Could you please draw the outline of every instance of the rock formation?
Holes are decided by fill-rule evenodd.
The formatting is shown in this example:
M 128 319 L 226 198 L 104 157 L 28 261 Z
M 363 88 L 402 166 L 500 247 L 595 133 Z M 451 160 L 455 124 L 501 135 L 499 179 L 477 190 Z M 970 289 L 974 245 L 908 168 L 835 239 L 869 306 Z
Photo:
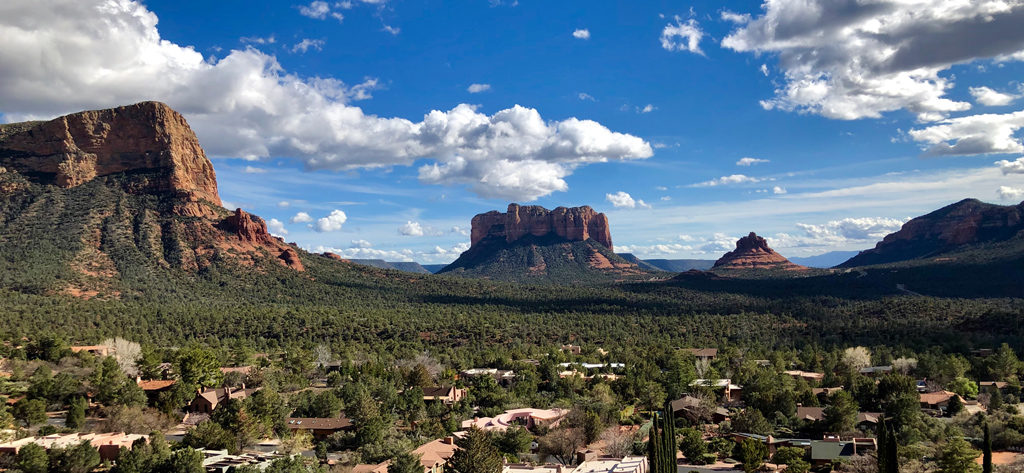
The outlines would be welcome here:
M 773 269 L 798 270 L 807 268 L 792 263 L 769 247 L 765 239 L 752 232 L 748 236 L 740 238 L 737 242 L 735 250 L 727 253 L 714 263 L 713 269 Z
M 972 245 L 1005 241 L 1024 231 L 1024 203 L 1008 206 L 988 204 L 975 199 L 966 199 L 906 222 L 899 231 L 888 235 L 872 249 L 864 251 L 839 266 L 848 267 L 888 263 L 930 257 Z
M 111 109 L 79 112 L 47 121 L 0 125 L 0 188 L 8 198 L 22 199 L 22 205 L 9 207 L 0 222 L 15 221 L 36 206 L 42 208 L 53 207 L 49 201 L 60 202 L 58 224 L 75 230 L 81 242 L 68 241 L 71 267 L 85 267 L 80 259 L 99 258 L 112 264 L 113 254 L 96 255 L 107 250 L 99 243 L 107 239 L 129 242 L 156 267 L 175 266 L 191 272 L 211 264 L 225 256 L 244 266 L 257 266 L 268 259 L 301 272 L 304 268 L 299 250 L 269 233 L 265 221 L 238 208 L 232 214 L 222 208 L 213 167 L 183 116 L 160 102 L 146 102 Z M 116 277 L 116 271 L 82 271 L 86 275 Z M 109 188 L 101 192 L 85 185 L 93 181 Z M 20 193 L 33 187 L 40 192 Z M 122 241 L 123 235 L 134 236 Z
M 560 207 L 550 211 L 540 206 L 522 206 L 510 203 L 506 213 L 494 211 L 476 215 L 472 220 L 471 247 L 475 247 L 483 240 L 489 238 L 502 238 L 509 244 L 529 235 L 540 237 L 555 235 L 569 241 L 582 241 L 590 239 L 602 244 L 609 250 L 613 249 L 607 217 L 602 213 L 598 213 L 588 206 L 570 208 Z
M 181 115 L 166 105 L 158 102 L 145 102 L 111 109 L 78 112 L 43 122 L 27 122 L 0 126 L 0 164 L 44 184 L 52 184 L 65 188 L 78 186 L 96 178 L 118 173 L 145 173 L 146 178 L 129 186 L 127 190 L 134 193 L 155 192 L 172 192 L 190 202 L 205 200 L 216 206 L 221 205 L 214 170 L 192 130 Z M 188 206 L 184 213 L 206 213 L 198 206 Z

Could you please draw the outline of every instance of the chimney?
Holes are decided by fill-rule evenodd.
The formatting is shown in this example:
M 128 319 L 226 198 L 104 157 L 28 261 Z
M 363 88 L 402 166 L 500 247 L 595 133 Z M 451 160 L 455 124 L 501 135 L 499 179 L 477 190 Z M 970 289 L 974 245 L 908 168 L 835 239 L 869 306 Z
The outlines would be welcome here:
M 245 385 L 244 381 L 241 385 L 241 390 L 244 391 L 245 391 L 246 388 Z
M 447 436 L 449 437 L 445 437 L 442 442 L 445 444 L 452 445 L 454 444 L 454 437 L 452 436 Z

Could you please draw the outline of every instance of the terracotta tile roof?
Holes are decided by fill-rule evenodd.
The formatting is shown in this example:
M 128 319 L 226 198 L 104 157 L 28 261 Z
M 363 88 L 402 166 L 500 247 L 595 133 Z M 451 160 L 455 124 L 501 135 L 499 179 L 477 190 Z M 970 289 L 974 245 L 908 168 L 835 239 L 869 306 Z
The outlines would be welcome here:
M 920 393 L 920 401 L 922 404 L 933 405 L 941 404 L 941 403 L 949 401 L 953 396 L 956 396 L 956 394 L 948 391 L 939 391 L 941 392 L 925 393 Z
M 138 380 L 137 383 L 139 387 L 145 391 L 157 391 L 165 389 L 175 384 L 177 380 Z
M 342 430 L 350 428 L 353 426 L 352 422 L 343 415 L 336 418 L 288 418 L 286 424 L 289 429 L 296 430 Z

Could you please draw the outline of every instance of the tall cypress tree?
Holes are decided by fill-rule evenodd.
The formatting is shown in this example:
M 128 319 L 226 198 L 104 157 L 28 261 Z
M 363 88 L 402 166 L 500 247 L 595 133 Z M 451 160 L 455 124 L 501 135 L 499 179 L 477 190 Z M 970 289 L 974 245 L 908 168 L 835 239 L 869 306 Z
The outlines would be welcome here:
M 887 443 L 885 451 L 886 455 L 886 473 L 899 473 L 898 449 L 899 449 L 895 427 L 888 427 L 886 435 Z
M 993 473 L 992 454 L 992 445 L 990 435 L 990 430 L 988 422 L 986 420 L 983 427 L 983 462 L 982 469 L 983 473 Z
M 886 463 L 887 459 L 887 453 L 886 451 L 888 446 L 887 429 L 887 423 L 883 415 L 876 427 L 877 447 L 876 453 L 877 469 L 879 473 L 887 473 L 887 467 Z

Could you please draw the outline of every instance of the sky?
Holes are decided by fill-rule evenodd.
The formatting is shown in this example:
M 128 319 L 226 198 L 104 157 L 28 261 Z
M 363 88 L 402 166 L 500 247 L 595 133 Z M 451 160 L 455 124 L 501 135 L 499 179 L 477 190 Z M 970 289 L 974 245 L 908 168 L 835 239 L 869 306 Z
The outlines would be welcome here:
M 489 0 L 436 1 L 362 0 L 339 1 L 67 0 L 4 0 L 0 12 L 0 122 L 50 118 L 77 111 L 159 99 L 185 115 L 214 164 L 225 207 L 241 207 L 265 218 L 272 233 L 311 251 L 333 251 L 345 257 L 447 264 L 468 248 L 471 216 L 517 203 L 548 207 L 588 205 L 609 216 L 615 250 L 649 258 L 716 258 L 753 230 L 786 257 L 866 249 L 911 218 L 969 197 L 1006 205 L 1024 201 L 1024 0 L 803 0 L 656 2 Z

